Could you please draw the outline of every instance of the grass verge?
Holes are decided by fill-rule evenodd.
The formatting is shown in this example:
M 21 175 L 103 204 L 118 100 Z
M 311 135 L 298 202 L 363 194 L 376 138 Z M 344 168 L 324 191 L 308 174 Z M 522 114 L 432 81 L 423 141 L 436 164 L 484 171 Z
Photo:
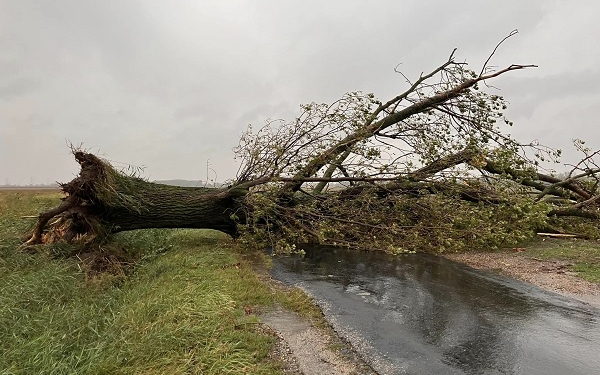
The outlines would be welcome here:
M 600 283 L 600 243 L 597 241 L 578 239 L 563 239 L 548 238 L 536 240 L 523 245 L 528 250 L 523 254 L 529 257 L 537 258 L 547 260 L 558 260 L 570 262 L 569 269 L 575 272 L 581 277 L 592 282 Z
M 258 279 L 249 262 L 233 249 L 227 237 L 218 232 L 199 230 L 147 230 L 116 234 L 112 246 L 122 246 L 137 263 L 128 273 L 102 273 L 92 276 L 82 270 L 82 262 L 75 258 L 56 258 L 56 251 L 46 249 L 35 254 L 16 252 L 20 237 L 33 223 L 32 218 L 23 218 L 55 205 L 60 197 L 58 192 L 0 192 L 0 374 L 280 374 L 282 365 L 269 359 L 269 353 L 276 338 L 257 329 L 255 312 L 278 303 L 308 315 L 316 313 L 309 299 L 301 292 L 275 291 Z

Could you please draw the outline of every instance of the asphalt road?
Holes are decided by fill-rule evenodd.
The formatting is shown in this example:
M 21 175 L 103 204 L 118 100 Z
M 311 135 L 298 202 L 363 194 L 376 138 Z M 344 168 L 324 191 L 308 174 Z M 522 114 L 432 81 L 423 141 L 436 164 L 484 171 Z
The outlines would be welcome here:
M 597 374 L 600 367 L 600 311 L 583 303 L 544 291 L 534 286 L 481 271 L 437 257 L 422 255 L 394 256 L 378 253 L 350 251 L 342 249 L 307 249 L 306 256 L 275 257 L 272 276 L 286 283 L 300 286 L 315 299 L 338 334 L 348 341 L 361 357 L 380 374 L 578 374 Z

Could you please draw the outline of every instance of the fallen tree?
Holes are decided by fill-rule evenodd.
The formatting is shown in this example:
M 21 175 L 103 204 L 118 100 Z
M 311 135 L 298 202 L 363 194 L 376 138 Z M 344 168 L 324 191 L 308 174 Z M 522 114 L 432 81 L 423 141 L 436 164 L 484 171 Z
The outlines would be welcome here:
M 81 167 L 80 175 L 70 182 L 61 185 L 62 190 L 67 196 L 59 206 L 40 215 L 36 226 L 27 244 L 64 240 L 68 242 L 88 236 L 94 238 L 116 232 L 138 229 L 155 228 L 206 228 L 218 230 L 232 235 L 236 233 L 236 223 L 230 218 L 239 208 L 231 189 L 216 189 L 181 187 L 151 183 L 140 178 L 126 175 L 114 169 L 111 165 L 94 155 L 77 150 L 72 153 Z M 53 220 L 50 231 L 45 231 L 49 220 Z
M 40 215 L 26 245 L 59 241 L 86 242 L 101 240 L 111 233 L 143 228 L 207 228 L 219 230 L 248 242 L 266 243 L 289 251 L 297 243 L 313 242 L 401 252 L 420 249 L 442 251 L 497 245 L 523 240 L 537 230 L 552 227 L 560 231 L 575 227 L 556 222 L 556 217 L 577 217 L 598 220 L 597 166 L 593 162 L 594 153 L 577 144 L 586 156 L 563 178 L 542 172 L 538 161 L 557 158 L 561 152 L 533 144 L 522 144 L 506 135 L 498 124 L 513 125 L 503 114 L 507 105 L 503 97 L 484 92 L 479 86 L 503 74 L 535 66 L 531 65 L 512 65 L 497 71 L 489 71 L 486 62 L 479 73 L 469 70 L 465 63 L 455 62 L 454 51 L 445 63 L 412 81 L 404 76 L 408 89 L 384 103 L 369 94 L 351 92 L 332 104 L 310 104 L 302 106 L 301 114 L 291 122 L 274 121 L 255 132 L 251 128 L 243 135 L 235 152 L 241 164 L 236 180 L 226 187 L 216 189 L 175 187 L 152 183 L 116 170 L 107 162 L 82 150 L 73 150 L 81 169 L 79 177 L 61 186 L 66 195 L 61 205 Z

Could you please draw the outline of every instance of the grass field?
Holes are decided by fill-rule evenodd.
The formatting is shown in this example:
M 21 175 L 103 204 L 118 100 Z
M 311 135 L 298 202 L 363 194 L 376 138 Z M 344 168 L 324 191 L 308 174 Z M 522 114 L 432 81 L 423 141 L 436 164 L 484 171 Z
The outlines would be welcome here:
M 548 260 L 554 259 L 567 261 L 571 264 L 569 268 L 577 273 L 580 277 L 592 282 L 600 283 L 600 247 L 598 241 L 594 241 L 579 239 L 557 239 L 549 238 L 525 244 L 527 248 L 527 256 Z
M 15 251 L 24 232 L 32 226 L 34 219 L 24 217 L 57 204 L 60 194 L 54 191 L 1 191 L 0 196 L 0 374 L 280 374 L 280 364 L 269 359 L 268 354 L 274 342 L 274 337 L 257 331 L 256 318 L 251 312 L 268 308 L 277 302 L 298 311 L 311 303 L 302 293 L 274 291 L 259 279 L 239 251 L 234 249 L 227 237 L 218 232 L 198 230 L 146 230 L 117 234 L 110 246 L 119 246 L 125 249 L 136 264 L 126 269 L 116 267 L 110 272 L 90 274 L 76 257 L 64 258 L 53 256 L 55 248 L 46 247 L 33 254 Z

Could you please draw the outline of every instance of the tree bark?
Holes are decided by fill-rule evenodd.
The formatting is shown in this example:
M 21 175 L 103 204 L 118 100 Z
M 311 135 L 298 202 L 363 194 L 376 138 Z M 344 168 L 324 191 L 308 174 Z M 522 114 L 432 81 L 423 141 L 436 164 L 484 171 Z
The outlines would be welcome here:
M 240 208 L 233 197 L 225 189 L 211 189 L 171 186 L 146 182 L 143 184 L 139 182 L 138 191 L 139 196 L 132 196 L 141 203 L 135 210 L 121 206 L 105 208 L 99 216 L 103 222 L 112 224 L 111 232 L 151 228 L 194 228 L 215 229 L 234 236 L 236 232 L 236 222 L 230 217 L 234 214 L 240 215 Z
M 214 229 L 235 236 L 237 232 L 237 220 L 244 220 L 244 214 L 239 198 L 247 193 L 245 189 L 221 189 L 181 187 L 152 183 L 139 178 L 125 175 L 115 170 L 107 163 L 91 154 L 75 150 L 74 155 L 81 167 L 80 175 L 70 182 L 61 186 L 67 196 L 59 207 L 40 214 L 37 224 L 26 245 L 63 240 L 69 241 L 85 237 L 92 238 L 121 231 L 151 228 L 195 228 Z

